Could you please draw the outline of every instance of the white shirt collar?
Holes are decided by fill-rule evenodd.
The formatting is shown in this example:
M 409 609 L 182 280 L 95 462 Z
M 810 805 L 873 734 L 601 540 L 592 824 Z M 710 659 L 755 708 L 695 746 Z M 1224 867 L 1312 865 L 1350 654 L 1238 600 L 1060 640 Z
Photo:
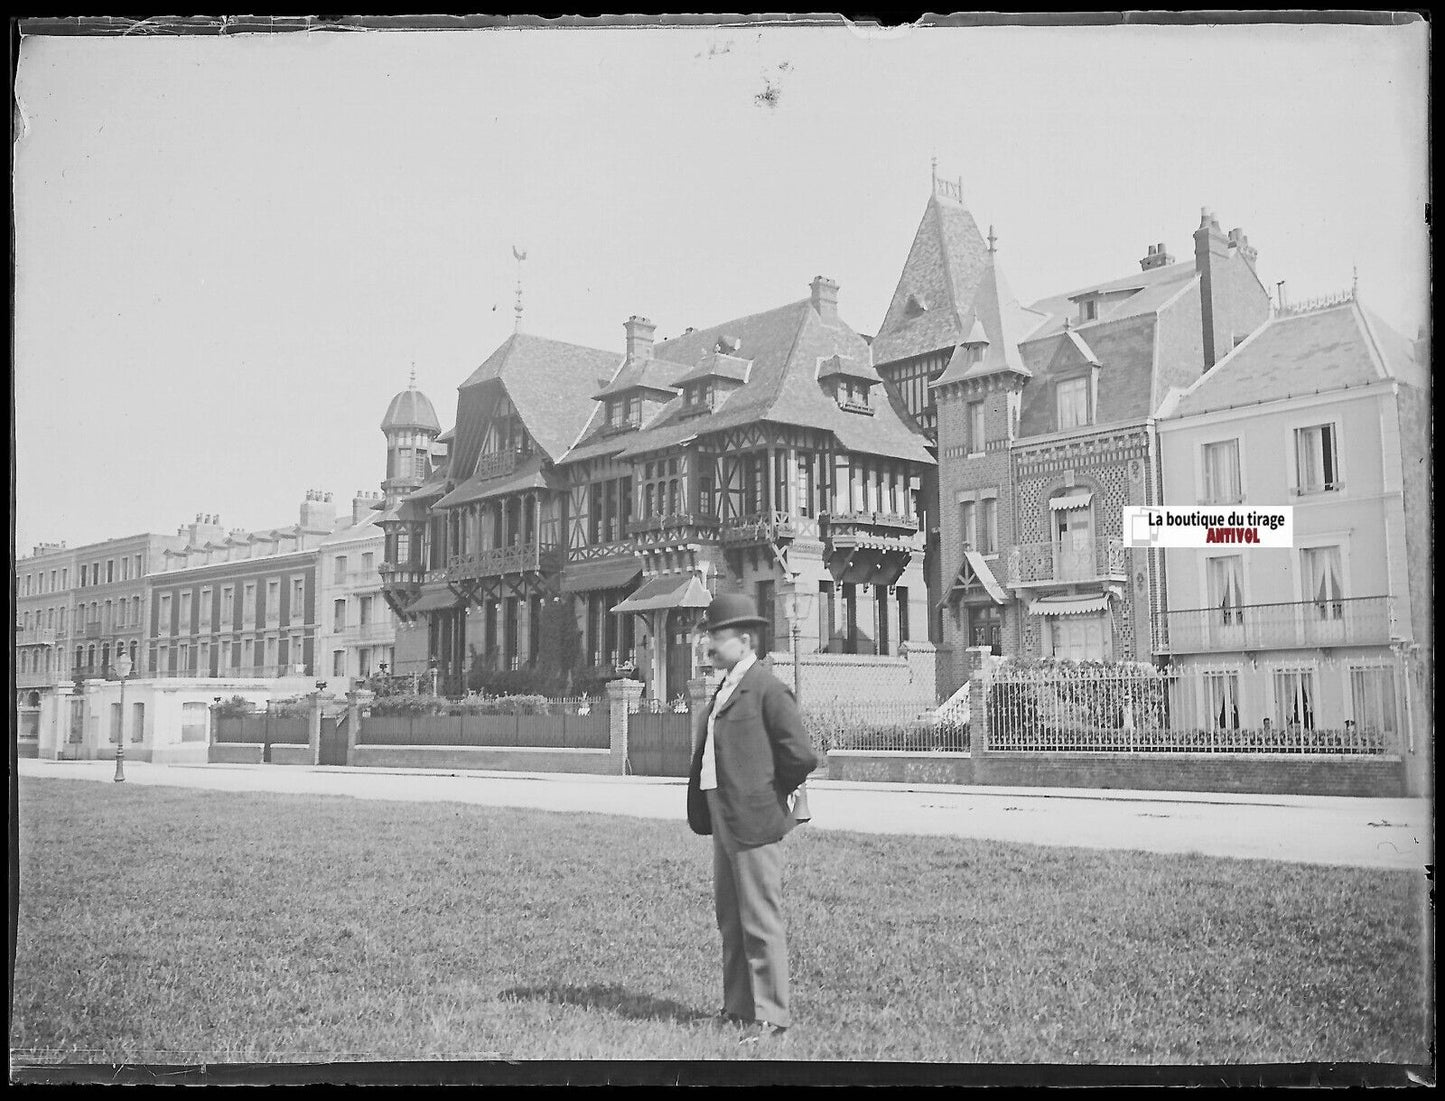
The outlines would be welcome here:
M 755 654 L 748 654 L 737 663 L 725 676 L 724 680 L 726 684 L 736 685 L 757 660 Z

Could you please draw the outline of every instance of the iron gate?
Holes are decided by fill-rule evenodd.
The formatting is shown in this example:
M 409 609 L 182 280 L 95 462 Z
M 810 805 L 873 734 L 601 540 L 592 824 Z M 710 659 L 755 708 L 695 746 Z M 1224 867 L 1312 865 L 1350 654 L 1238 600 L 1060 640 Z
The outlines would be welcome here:
M 684 777 L 688 775 L 691 761 L 691 714 L 686 712 L 680 713 L 672 712 L 650 713 L 645 711 L 629 714 L 628 719 L 628 766 L 632 775 Z

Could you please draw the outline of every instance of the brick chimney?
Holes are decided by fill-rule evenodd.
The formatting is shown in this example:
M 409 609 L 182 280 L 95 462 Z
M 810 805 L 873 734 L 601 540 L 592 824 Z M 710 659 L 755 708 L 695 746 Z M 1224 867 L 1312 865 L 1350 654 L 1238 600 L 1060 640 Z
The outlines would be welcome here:
M 332 531 L 335 525 L 335 509 L 332 503 L 332 494 L 317 490 L 308 490 L 306 496 L 300 507 L 299 523 L 303 529 Z
M 838 316 L 838 283 L 824 276 L 819 275 L 814 278 L 810 285 L 812 307 L 824 321 L 835 321 Z
M 1201 209 L 1201 224 L 1194 234 L 1196 271 L 1199 275 L 1204 371 L 1211 369 L 1218 360 L 1218 334 L 1216 330 L 1214 294 L 1216 277 L 1222 277 L 1223 266 L 1230 256 L 1229 240 L 1221 230 L 1217 219 L 1207 206 Z
M 184 534 L 190 546 L 200 546 L 210 541 L 224 537 L 225 531 L 220 525 L 218 516 L 210 514 L 196 514 L 194 522 L 186 526 L 180 534 Z
M 358 490 L 352 502 L 352 520 L 353 526 L 362 523 L 376 509 L 381 506 L 381 495 L 377 493 L 368 493 L 364 491 Z
M 633 314 L 624 324 L 626 335 L 626 354 L 628 361 L 648 360 L 652 358 L 652 354 L 656 325 L 650 320 Z
M 1142 270 L 1147 271 L 1156 268 L 1169 265 L 1175 262 L 1174 258 L 1168 254 L 1163 243 L 1149 245 L 1147 249 L 1147 255 L 1139 261 Z
M 1237 250 L 1239 254 L 1252 268 L 1257 255 L 1257 250 L 1250 246 L 1246 235 L 1241 228 L 1236 227 L 1230 230 L 1228 236 L 1228 245 L 1231 250 Z

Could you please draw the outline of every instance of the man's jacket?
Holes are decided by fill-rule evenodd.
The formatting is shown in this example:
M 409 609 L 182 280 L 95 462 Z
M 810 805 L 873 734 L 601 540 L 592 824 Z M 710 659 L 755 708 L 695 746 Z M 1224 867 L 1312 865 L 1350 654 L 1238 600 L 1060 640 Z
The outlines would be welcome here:
M 793 827 L 786 799 L 814 771 L 819 762 L 806 734 L 800 710 L 791 691 L 759 662 L 750 667 L 716 715 L 714 723 L 715 752 L 719 803 L 729 829 L 741 845 L 752 846 L 777 842 Z M 695 833 L 709 836 L 713 831 L 709 804 L 699 785 L 707 721 L 712 701 L 694 718 L 693 747 L 687 798 L 688 823 Z

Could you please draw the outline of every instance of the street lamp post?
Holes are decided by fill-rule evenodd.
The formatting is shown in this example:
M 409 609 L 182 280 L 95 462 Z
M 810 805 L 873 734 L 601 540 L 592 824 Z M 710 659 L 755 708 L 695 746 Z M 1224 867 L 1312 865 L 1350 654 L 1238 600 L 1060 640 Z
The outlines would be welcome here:
M 120 713 L 117 734 L 117 743 L 114 782 L 124 782 L 124 743 L 125 711 L 125 693 L 126 681 L 132 670 L 132 662 L 127 653 L 122 649 L 114 667 L 120 679 L 121 684 L 120 695 Z
M 788 614 L 790 621 L 790 630 L 793 667 L 794 695 L 801 702 L 801 672 L 800 649 L 801 622 L 811 611 L 812 594 L 799 590 L 798 573 L 790 573 L 786 593 Z

